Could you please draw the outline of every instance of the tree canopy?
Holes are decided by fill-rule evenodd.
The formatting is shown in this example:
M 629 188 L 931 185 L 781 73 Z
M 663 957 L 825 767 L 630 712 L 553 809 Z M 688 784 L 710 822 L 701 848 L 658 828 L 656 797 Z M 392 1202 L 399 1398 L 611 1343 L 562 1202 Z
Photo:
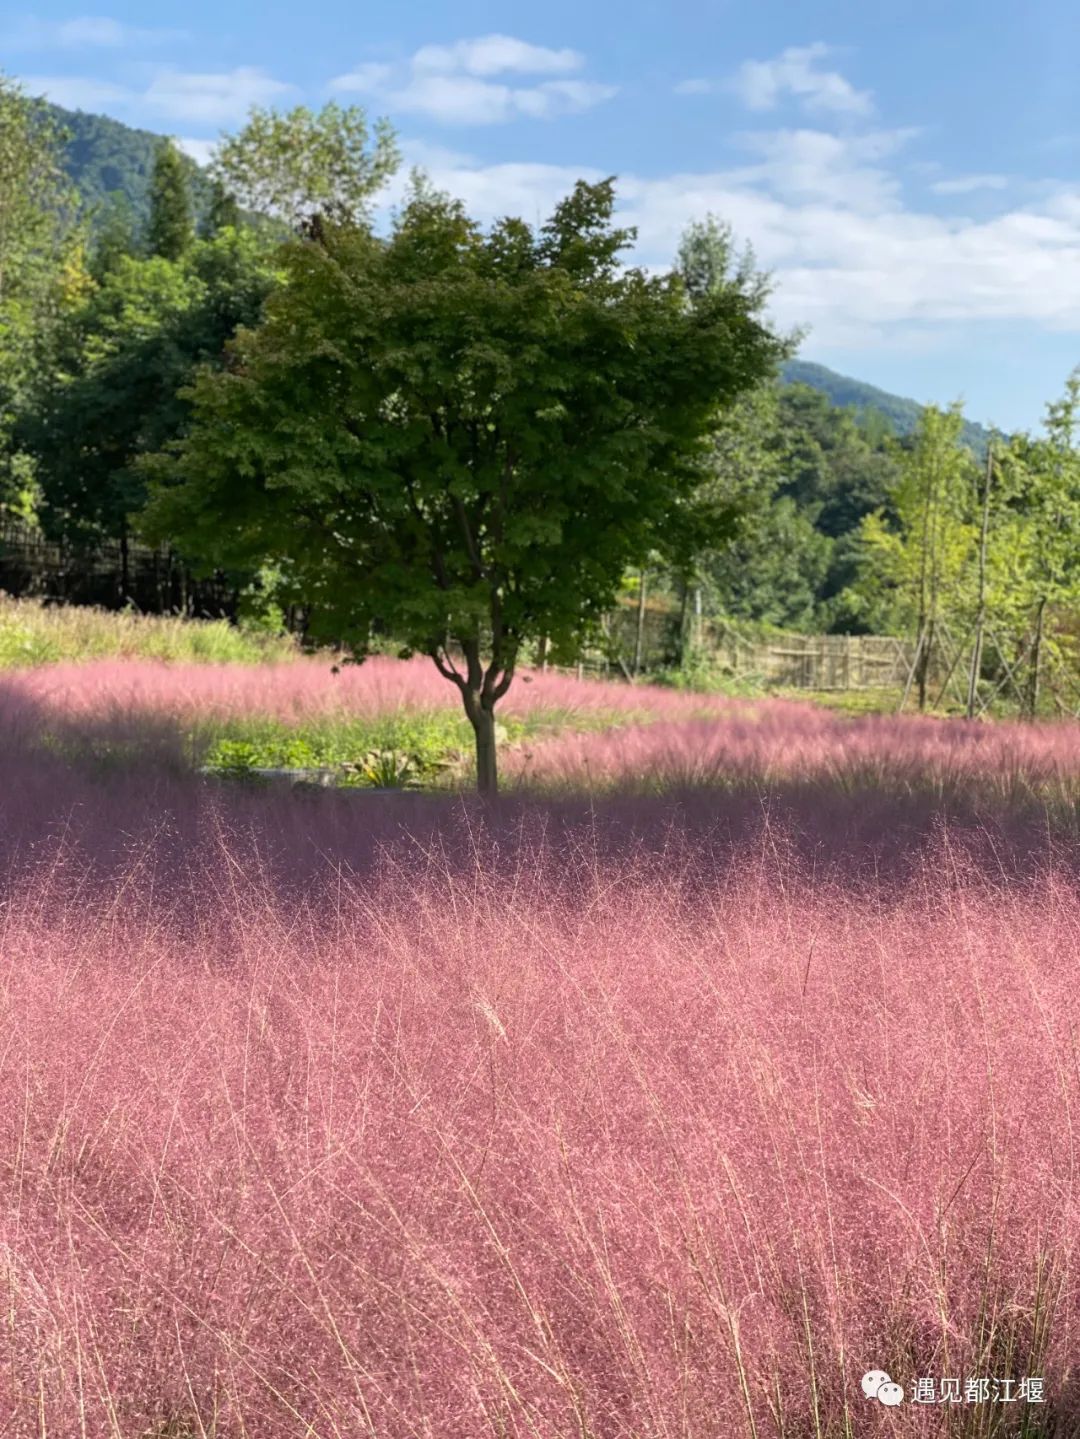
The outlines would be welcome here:
M 149 535 L 170 535 L 209 564 L 280 562 L 292 597 L 310 605 L 322 629 L 364 656 L 373 624 L 383 624 L 411 650 L 426 653 L 458 688 L 477 737 L 479 786 L 495 788 L 494 709 L 512 680 L 525 641 L 545 636 L 557 652 L 573 653 L 612 604 L 626 566 L 651 551 L 678 560 L 724 531 L 731 514 L 705 487 L 710 431 L 723 409 L 775 370 L 786 344 L 762 322 L 754 289 L 727 284 L 691 302 L 680 275 L 653 277 L 619 262 L 634 233 L 613 225 L 614 182 L 580 183 L 536 233 L 520 219 L 504 219 L 485 234 L 460 206 L 418 181 L 385 241 L 361 226 L 326 224 L 317 239 L 296 239 L 281 252 L 286 281 L 268 300 L 264 325 L 237 335 L 224 373 L 202 372 L 193 388 L 193 423 L 183 442 L 145 463 L 157 486 L 144 526 Z
M 369 218 L 372 199 L 397 169 L 400 158 L 391 125 L 382 119 L 371 132 L 363 109 L 353 106 L 343 108 L 330 101 L 317 115 L 302 105 L 284 113 L 254 106 L 242 131 L 223 140 L 217 148 L 210 169 L 212 179 L 244 209 L 272 218 L 294 230 L 318 216 L 333 223 L 359 223 Z
M 33 412 L 20 426 L 21 441 L 35 458 L 41 493 L 39 515 L 47 532 L 73 540 L 126 539 L 130 518 L 144 501 L 145 483 L 135 464 L 140 453 L 155 450 L 183 432 L 190 406 L 180 394 L 198 364 L 219 365 L 225 344 L 240 324 L 254 324 L 276 275 L 269 257 L 252 232 L 227 229 L 212 240 L 194 241 L 177 264 L 161 256 L 122 255 L 78 303 L 69 307 L 56 337 L 53 372 L 42 386 Z

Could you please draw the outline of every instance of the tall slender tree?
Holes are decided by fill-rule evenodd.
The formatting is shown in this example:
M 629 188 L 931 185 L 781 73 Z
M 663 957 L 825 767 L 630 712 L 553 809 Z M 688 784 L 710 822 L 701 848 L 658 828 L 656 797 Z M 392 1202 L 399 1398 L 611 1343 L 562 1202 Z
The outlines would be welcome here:
M 190 247 L 194 238 L 193 215 L 188 176 L 183 159 L 172 140 L 164 140 L 159 147 L 155 159 L 150 191 L 151 206 L 147 237 L 150 255 L 177 262 Z
M 991 505 L 994 475 L 994 437 L 992 433 L 987 450 L 987 457 L 982 489 L 976 589 L 976 606 L 967 700 L 967 718 L 975 718 L 978 698 L 978 687 L 981 674 L 987 603 L 987 590 Z
M 931 406 L 924 409 L 912 446 L 901 455 L 900 475 L 889 496 L 895 525 L 879 510 L 867 516 L 861 526 L 863 581 L 875 591 L 883 584 L 892 592 L 892 624 L 914 632 L 915 650 L 911 679 L 903 697 L 905 703 L 911 683 L 916 683 L 920 710 L 926 708 L 935 658 L 940 654 L 950 619 L 970 612 L 970 567 L 975 551 L 973 455 L 961 442 L 963 416 L 959 404 L 944 410 Z
M 1062 398 L 1047 406 L 1044 437 L 1015 437 L 1007 459 L 1014 478 L 1017 539 L 1010 551 L 1013 588 L 1022 599 L 1026 637 L 1022 647 L 1027 663 L 1024 707 L 1031 718 L 1038 712 L 1048 651 L 1056 649 L 1053 633 L 1054 621 L 1067 610 L 1080 607 L 1080 445 L 1080 367 L 1069 376 Z

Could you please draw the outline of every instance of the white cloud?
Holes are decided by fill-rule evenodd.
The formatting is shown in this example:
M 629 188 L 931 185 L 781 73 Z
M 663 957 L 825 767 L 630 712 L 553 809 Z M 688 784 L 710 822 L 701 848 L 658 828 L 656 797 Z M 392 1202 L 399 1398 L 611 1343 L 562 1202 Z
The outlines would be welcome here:
M 857 90 L 837 71 L 820 69 L 817 63 L 831 53 L 828 45 L 818 42 L 804 47 L 789 47 L 771 61 L 747 61 L 742 64 L 730 84 L 750 110 L 765 111 L 773 109 L 787 96 L 794 96 L 810 111 L 866 116 L 874 110 L 870 92 Z
M 956 195 L 972 193 L 979 190 L 1001 190 L 1007 188 L 1009 182 L 1006 176 L 998 174 L 976 174 L 937 181 L 931 184 L 930 189 L 935 193 L 941 195 Z
M 209 139 L 182 137 L 176 140 L 176 147 L 186 154 L 198 164 L 205 167 L 210 161 L 217 142 Z
M 143 103 L 167 118 L 204 123 L 226 123 L 243 119 L 252 105 L 265 105 L 295 90 L 294 86 L 275 80 L 258 68 L 240 67 L 227 72 L 190 73 L 172 70 L 159 71 L 139 97 Z
M 0 35 L 0 47 L 9 51 L 36 51 L 99 48 L 107 49 L 144 44 L 155 44 L 184 38 L 185 32 L 179 30 L 137 27 L 127 25 L 109 17 L 85 16 L 63 21 L 48 21 L 33 17 L 24 17 Z
M 395 73 L 395 67 L 390 64 L 371 62 L 358 65 L 354 70 L 337 77 L 330 82 L 330 88 L 341 91 L 374 92 L 386 89 L 392 83 Z
M 476 166 L 480 163 L 473 156 L 461 151 L 413 137 L 398 137 L 398 144 L 406 167 L 416 166 L 429 170 L 457 170 Z
M 680 95 L 698 95 L 712 93 L 716 87 L 714 82 L 701 78 L 689 78 L 676 83 L 673 87 L 673 93 Z
M 66 76 L 29 75 L 22 78 L 21 82 L 30 96 L 42 96 L 63 107 L 70 109 L 94 110 L 107 105 L 127 104 L 133 97 L 133 91 L 110 82 L 89 77 Z
M 897 128 L 841 137 L 826 132 L 806 129 L 748 133 L 736 138 L 742 147 L 761 156 L 758 163 L 739 173 L 743 182 L 761 185 L 794 201 L 811 199 L 835 204 L 846 209 L 886 211 L 898 208 L 902 191 L 898 178 L 881 163 L 894 155 L 919 133 L 915 128 Z
M 669 266 L 687 222 L 711 212 L 730 222 L 738 238 L 752 241 L 759 263 L 775 273 L 774 318 L 782 327 L 809 324 L 816 345 L 855 348 L 887 345 L 916 351 L 928 349 L 951 327 L 1020 320 L 1051 330 L 1080 332 L 1080 186 L 1063 187 L 1031 206 L 1010 208 L 982 222 L 905 209 L 900 184 L 887 165 L 908 141 L 910 132 L 895 129 L 843 140 L 807 131 L 752 137 L 759 161 L 741 168 L 653 177 L 623 174 L 617 187 L 619 223 L 638 227 L 638 243 L 630 259 L 656 271 Z M 511 213 L 533 224 L 544 220 L 579 178 L 598 180 L 602 172 L 585 167 L 527 164 L 484 165 L 451 155 L 431 158 L 430 173 L 435 185 L 462 199 L 470 213 L 486 223 Z
M 44 94 L 51 100 L 69 108 L 95 109 L 105 106 L 148 111 L 166 119 L 211 124 L 225 124 L 243 120 L 252 105 L 264 105 L 293 92 L 296 87 L 276 80 L 256 68 L 240 67 L 228 72 L 212 73 L 191 73 L 168 69 L 156 69 L 143 88 L 124 86 L 91 77 L 67 76 L 27 76 L 23 82 L 30 94 Z
M 535 76 L 562 75 L 579 70 L 585 61 L 577 51 L 546 49 L 500 34 L 443 46 L 423 46 L 405 64 L 364 63 L 330 81 L 331 91 L 366 94 L 386 105 L 390 112 L 421 115 L 444 124 L 477 125 L 503 123 L 523 116 L 540 119 L 581 112 L 616 95 L 614 86 L 573 78 L 545 79 L 529 85 L 513 85 L 489 78 L 511 72 Z
M 555 50 L 535 45 L 501 34 L 494 34 L 477 39 L 460 41 L 448 46 L 428 45 L 414 53 L 411 63 L 415 71 L 423 73 L 461 73 L 482 77 L 511 72 L 527 74 L 562 74 L 578 70 L 584 65 L 584 58 L 580 53 L 568 48 Z

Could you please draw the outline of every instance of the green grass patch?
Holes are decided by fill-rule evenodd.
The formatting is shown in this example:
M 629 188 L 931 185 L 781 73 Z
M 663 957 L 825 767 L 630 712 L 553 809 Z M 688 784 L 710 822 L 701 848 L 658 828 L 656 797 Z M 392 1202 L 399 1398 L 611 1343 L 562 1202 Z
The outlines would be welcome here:
M 46 604 L 36 599 L 13 599 L 0 594 L 0 670 L 59 662 L 107 658 L 139 658 L 194 662 L 229 662 L 253 664 L 294 659 L 301 651 L 294 638 L 220 620 L 196 620 L 175 616 L 145 616 L 131 611 L 113 612 L 91 607 Z
M 190 738 L 196 763 L 223 777 L 248 778 L 259 768 L 340 769 L 342 785 L 379 785 L 383 787 L 443 787 L 461 782 L 471 774 L 474 763 L 474 733 L 465 715 L 446 710 L 401 711 L 374 719 L 335 715 L 297 725 L 259 717 L 206 724 Z M 524 718 L 507 716 L 497 719 L 497 738 L 501 750 L 567 731 L 588 731 L 645 721 L 649 716 L 631 712 L 602 713 L 552 709 L 534 711 Z

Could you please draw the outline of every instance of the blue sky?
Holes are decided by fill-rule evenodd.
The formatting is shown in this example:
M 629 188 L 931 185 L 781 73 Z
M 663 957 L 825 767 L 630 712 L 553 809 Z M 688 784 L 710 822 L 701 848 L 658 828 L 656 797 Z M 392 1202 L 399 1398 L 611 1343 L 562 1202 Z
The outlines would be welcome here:
M 670 263 L 685 223 L 710 212 L 728 221 L 775 276 L 774 316 L 781 325 L 810 327 L 801 355 L 927 403 L 963 398 L 969 417 L 1010 429 L 1034 426 L 1080 356 L 1080 92 L 1075 80 L 1080 8 L 1065 1 L 873 0 L 748 5 L 730 0 L 620 4 L 559 0 L 528 8 L 470 0 L 375 6 L 159 0 L 153 8 L 113 0 L 106 15 L 58 5 L 0 11 L 0 67 L 59 102 L 174 135 L 200 159 L 217 136 L 240 125 L 250 104 L 355 103 L 394 122 L 406 155 L 485 220 L 511 212 L 535 222 L 579 178 L 618 174 L 622 217 L 638 226 L 637 261 L 661 269 Z

